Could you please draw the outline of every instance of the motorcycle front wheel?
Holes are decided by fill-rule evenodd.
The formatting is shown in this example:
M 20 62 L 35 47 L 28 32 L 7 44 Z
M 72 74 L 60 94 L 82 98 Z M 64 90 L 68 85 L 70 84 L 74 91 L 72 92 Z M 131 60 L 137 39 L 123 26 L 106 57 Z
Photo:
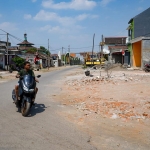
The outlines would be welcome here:
M 22 117 L 23 116 L 25 117 L 28 116 L 30 110 L 31 104 L 32 103 L 30 103 L 26 101 L 25 101 L 22 107 L 21 108 Z

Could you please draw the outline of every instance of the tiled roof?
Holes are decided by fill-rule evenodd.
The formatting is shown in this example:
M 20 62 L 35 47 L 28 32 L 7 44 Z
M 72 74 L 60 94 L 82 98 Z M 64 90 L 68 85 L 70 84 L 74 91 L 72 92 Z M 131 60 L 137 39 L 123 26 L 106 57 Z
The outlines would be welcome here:
M 18 50 L 18 47 L 16 46 L 8 46 L 8 50 Z
M 92 55 L 92 52 L 82 52 L 79 54 L 83 56 L 86 55 L 88 53 L 90 55 Z M 97 53 L 93 52 L 93 56 L 94 55 Z
M 52 58 L 54 56 L 58 57 L 58 54 L 51 54 Z
M 107 38 L 128 38 L 126 37 L 104 37 Z
M 16 44 L 19 45 L 34 45 L 34 44 L 29 42 L 26 40 L 25 40 L 21 43 Z

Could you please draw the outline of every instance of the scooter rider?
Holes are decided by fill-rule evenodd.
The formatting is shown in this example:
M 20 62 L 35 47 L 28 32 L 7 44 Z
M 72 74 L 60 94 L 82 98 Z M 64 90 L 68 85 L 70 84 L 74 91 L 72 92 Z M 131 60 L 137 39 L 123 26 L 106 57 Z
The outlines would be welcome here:
M 21 71 L 17 73 L 16 78 L 20 78 L 18 77 L 26 75 L 30 75 L 34 77 L 35 77 L 35 75 L 33 71 L 29 68 L 31 68 L 30 62 L 26 61 L 25 63 L 24 61 L 24 69 L 21 70 Z M 20 99 L 18 99 L 19 95 L 18 89 L 19 91 L 19 85 L 16 85 L 15 87 L 16 101 L 15 103 L 18 103 L 16 102 Z M 36 86 L 35 93 L 35 97 L 38 91 L 38 88 Z M 39 83 L 39 81 L 35 78 L 35 81 Z M 35 98 L 34 99 L 35 101 Z

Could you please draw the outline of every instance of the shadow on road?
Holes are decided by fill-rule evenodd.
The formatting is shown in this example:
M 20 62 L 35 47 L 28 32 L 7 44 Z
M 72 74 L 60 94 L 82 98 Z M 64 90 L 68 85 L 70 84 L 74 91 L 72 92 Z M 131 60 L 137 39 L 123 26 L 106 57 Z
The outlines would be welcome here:
M 30 113 L 29 117 L 35 116 L 36 114 L 44 112 L 47 107 L 46 108 L 44 104 L 35 104 L 35 107 L 34 105 L 30 111 Z

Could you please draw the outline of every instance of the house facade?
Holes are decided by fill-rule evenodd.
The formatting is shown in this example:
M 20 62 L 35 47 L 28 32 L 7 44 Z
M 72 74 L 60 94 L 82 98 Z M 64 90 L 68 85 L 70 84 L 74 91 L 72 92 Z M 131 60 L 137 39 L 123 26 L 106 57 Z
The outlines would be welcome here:
M 8 46 L 7 46 L 7 42 L 5 41 L 0 41 L 0 69 L 7 69 L 7 64 L 9 67 L 10 63 L 11 65 L 12 59 L 13 58 L 20 53 L 18 47 L 16 46 L 11 46 L 11 44 L 12 43 L 8 42 Z M 7 49 L 8 47 L 8 55 L 7 53 Z
M 129 65 L 130 63 L 130 55 L 128 49 L 128 47 L 126 45 L 126 38 L 128 37 L 105 37 L 104 40 L 105 44 L 104 47 L 104 51 L 107 51 L 105 50 L 109 51 L 109 61 L 113 60 L 116 63 L 126 64 Z
M 143 67 L 145 63 L 149 63 L 150 61 L 150 8 L 148 8 L 148 9 L 144 11 L 136 16 L 130 19 L 128 23 L 129 25 L 128 29 L 127 27 L 128 33 L 128 49 L 130 50 L 131 54 L 131 66 L 134 67 Z

